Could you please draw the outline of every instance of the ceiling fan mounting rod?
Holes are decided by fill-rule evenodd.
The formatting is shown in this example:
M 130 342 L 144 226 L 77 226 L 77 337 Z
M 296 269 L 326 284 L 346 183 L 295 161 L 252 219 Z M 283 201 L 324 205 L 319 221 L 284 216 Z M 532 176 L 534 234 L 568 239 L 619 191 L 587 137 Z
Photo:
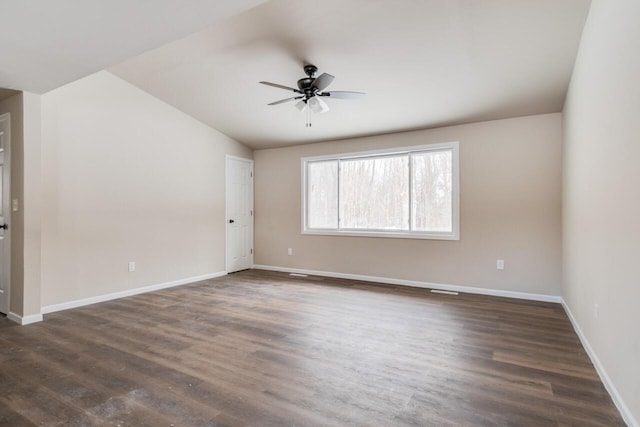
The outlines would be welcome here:
M 302 93 L 305 95 L 305 100 L 314 96 L 315 96 L 318 91 L 317 88 L 314 88 L 313 85 L 316 80 L 315 75 L 317 71 L 317 66 L 310 64 L 304 66 L 305 75 L 307 73 L 307 77 L 298 80 L 297 84 L 300 91 Z
M 317 67 L 311 64 L 308 64 L 304 66 L 304 70 L 307 75 L 311 78 L 314 76 L 317 71 Z

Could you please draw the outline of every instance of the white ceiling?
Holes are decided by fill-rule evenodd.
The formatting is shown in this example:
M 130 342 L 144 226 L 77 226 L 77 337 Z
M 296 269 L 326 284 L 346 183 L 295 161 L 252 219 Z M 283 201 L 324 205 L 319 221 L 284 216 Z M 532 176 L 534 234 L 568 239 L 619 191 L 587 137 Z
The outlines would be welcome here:
M 118 63 L 139 54 L 195 32 L 263 2 L 263 0 L 29 0 L 0 0 L 0 87 L 42 93 Z
M 590 2 L 586 0 L 365 0 L 271 0 L 207 29 L 112 67 L 110 71 L 220 131 L 254 148 L 263 148 L 485 120 L 561 111 Z M 328 113 L 312 115 L 313 127 L 305 128 L 305 117 L 290 102 L 272 107 L 265 104 L 293 95 L 286 91 L 258 84 L 262 80 L 296 87 L 296 80 L 304 76 L 302 66 L 304 62 L 314 63 L 320 70 L 337 76 L 329 90 L 363 91 L 368 95 L 362 100 L 325 99 L 332 109 Z

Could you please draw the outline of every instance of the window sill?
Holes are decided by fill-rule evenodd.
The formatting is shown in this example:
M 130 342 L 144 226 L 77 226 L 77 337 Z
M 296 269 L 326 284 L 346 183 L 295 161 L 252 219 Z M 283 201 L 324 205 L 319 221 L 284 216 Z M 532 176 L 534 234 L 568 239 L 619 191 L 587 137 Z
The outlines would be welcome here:
M 355 230 L 341 231 L 309 230 L 303 230 L 301 234 L 306 235 L 331 236 L 358 237 L 392 238 L 432 240 L 460 240 L 459 233 L 425 233 L 393 232 L 353 231 Z

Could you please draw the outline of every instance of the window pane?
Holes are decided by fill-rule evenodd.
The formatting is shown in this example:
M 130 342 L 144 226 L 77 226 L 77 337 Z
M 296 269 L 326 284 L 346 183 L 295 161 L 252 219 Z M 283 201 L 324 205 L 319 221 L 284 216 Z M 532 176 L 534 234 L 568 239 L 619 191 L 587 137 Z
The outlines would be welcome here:
M 412 154 L 412 172 L 413 176 L 412 187 L 412 230 L 420 231 L 452 232 L 452 151 L 436 151 L 417 153 Z
M 408 230 L 409 216 L 409 196 L 408 155 L 359 159 L 348 159 L 341 162 L 340 173 L 340 228 L 356 229 L 393 230 Z
M 307 228 L 338 229 L 338 160 L 331 161 L 325 161 L 311 162 L 307 163 Z

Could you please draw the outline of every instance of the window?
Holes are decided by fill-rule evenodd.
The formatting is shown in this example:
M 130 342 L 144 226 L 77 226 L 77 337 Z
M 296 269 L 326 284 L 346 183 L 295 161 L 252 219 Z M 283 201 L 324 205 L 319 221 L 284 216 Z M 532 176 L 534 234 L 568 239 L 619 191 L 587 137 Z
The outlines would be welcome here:
M 303 182 L 303 234 L 316 234 L 396 237 L 459 240 L 458 146 L 456 142 L 381 151 L 306 158 L 302 158 Z

